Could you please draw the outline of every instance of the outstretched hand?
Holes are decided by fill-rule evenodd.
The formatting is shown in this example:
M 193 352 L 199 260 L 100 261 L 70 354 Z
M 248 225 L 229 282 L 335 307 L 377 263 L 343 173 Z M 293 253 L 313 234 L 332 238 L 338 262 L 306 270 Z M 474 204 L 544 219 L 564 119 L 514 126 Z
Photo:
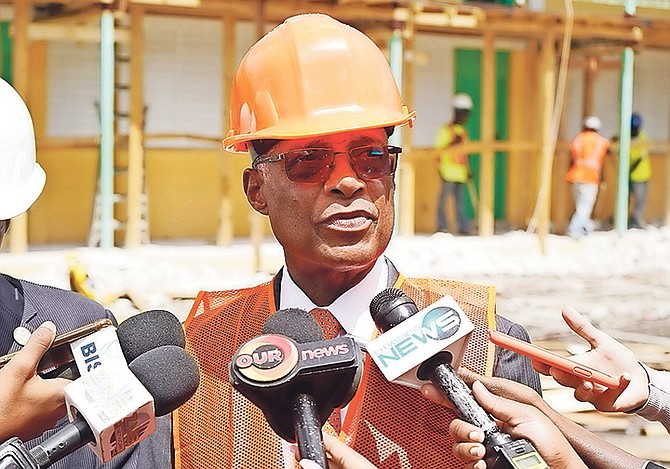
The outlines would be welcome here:
M 41 435 L 46 430 L 54 427 L 59 419 L 65 416 L 66 410 L 63 394 L 63 389 L 70 381 L 58 378 L 50 379 L 42 379 L 36 372 L 39 361 L 52 344 L 56 334 L 56 326 L 50 322 L 45 322 L 35 330 L 26 344 L 9 362 L 5 367 L 0 370 L 0 380 L 3 384 L 3 391 L 0 395 L 0 441 L 16 436 L 25 441 Z
M 562 312 L 563 318 L 567 325 L 578 335 L 588 342 L 591 349 L 584 353 L 575 355 L 569 358 L 575 361 L 614 376 L 620 376 L 620 386 L 615 389 L 610 389 L 601 385 L 587 381 L 553 367 L 534 361 L 532 366 L 540 373 L 553 376 L 561 384 L 575 389 L 574 395 L 577 400 L 591 403 L 599 410 L 607 412 L 623 412 L 632 410 L 644 404 L 648 397 L 648 378 L 646 373 L 631 350 L 607 334 L 601 331 L 594 326 L 582 315 L 570 306 L 565 306 Z

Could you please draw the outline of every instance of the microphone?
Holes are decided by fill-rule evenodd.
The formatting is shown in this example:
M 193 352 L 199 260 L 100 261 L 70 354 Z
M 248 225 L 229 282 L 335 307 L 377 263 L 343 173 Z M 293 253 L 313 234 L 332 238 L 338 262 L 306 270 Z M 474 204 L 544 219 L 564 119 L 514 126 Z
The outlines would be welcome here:
M 321 329 L 312 316 L 302 309 L 291 308 L 279 310 L 267 320 L 261 335 L 246 342 L 238 349 L 229 365 L 230 380 L 233 387 L 263 411 L 269 425 L 277 435 L 289 442 L 297 442 L 300 458 L 312 460 L 324 468 L 328 468 L 322 439 L 321 428 L 335 408 L 343 407 L 350 401 L 358 388 L 362 374 L 362 352 L 351 337 L 340 337 L 324 341 Z
M 185 335 L 181 324 L 174 314 L 168 311 L 158 309 L 141 312 L 127 319 L 115 328 L 110 319 L 102 319 L 60 335 L 54 341 L 51 348 L 44 356 L 38 365 L 38 374 L 43 378 L 60 377 L 73 380 L 99 366 L 106 361 L 115 361 L 122 364 L 129 363 L 140 355 L 149 350 L 165 345 L 173 345 L 184 348 L 185 344 Z M 8 362 L 16 353 L 0 357 L 0 367 Z
M 168 414 L 186 402 L 195 392 L 199 383 L 199 371 L 194 359 L 182 348 L 172 345 L 166 345 L 148 351 L 136 358 L 125 368 L 116 364 L 106 364 L 65 387 L 65 391 L 68 413 L 73 421 L 34 448 L 27 450 L 19 438 L 12 438 L 0 446 L 0 469 L 43 469 L 87 444 L 92 442 L 92 450 L 105 463 L 148 436 L 155 431 L 155 417 Z M 179 373 L 165 373 L 171 369 L 178 369 Z
M 431 381 L 452 403 L 459 418 L 480 428 L 485 434 L 484 444 L 487 448 L 485 459 L 487 466 L 492 469 L 504 468 L 521 469 L 550 469 L 531 443 L 524 439 L 512 440 L 511 436 L 501 431 L 493 419 L 476 401 L 470 389 L 458 375 L 451 363 L 458 367 L 466 346 L 462 344 L 458 362 L 454 362 L 454 355 L 449 352 L 441 352 L 436 345 L 431 346 L 431 341 L 457 335 L 461 327 L 455 315 L 467 317 L 451 297 L 445 297 L 420 312 L 412 299 L 400 290 L 391 288 L 381 292 L 371 301 L 370 310 L 373 321 L 384 334 L 368 344 L 367 349 L 379 367 L 379 361 L 386 364 L 384 356 L 394 361 L 393 349 L 413 358 L 421 357 L 422 363 L 417 367 L 412 368 L 411 373 L 415 374 L 416 380 L 395 380 L 401 384 L 416 387 L 417 382 Z M 382 342 L 388 348 L 381 348 L 375 342 L 390 334 L 394 334 L 391 341 Z M 419 329 L 424 330 L 425 335 L 417 334 Z M 469 320 L 471 332 L 474 328 Z M 453 311 L 447 310 L 454 305 Z M 406 363 L 415 363 L 415 359 Z
M 419 388 L 430 381 L 430 365 L 426 360 L 436 357 L 456 366 L 460 363 L 473 330 L 474 326 L 468 317 L 450 296 L 445 296 L 423 310 L 419 311 L 414 301 L 398 289 L 388 288 L 377 294 L 370 303 L 370 312 L 373 320 L 379 329 L 385 333 L 366 344 L 366 349 L 387 380 L 415 388 Z

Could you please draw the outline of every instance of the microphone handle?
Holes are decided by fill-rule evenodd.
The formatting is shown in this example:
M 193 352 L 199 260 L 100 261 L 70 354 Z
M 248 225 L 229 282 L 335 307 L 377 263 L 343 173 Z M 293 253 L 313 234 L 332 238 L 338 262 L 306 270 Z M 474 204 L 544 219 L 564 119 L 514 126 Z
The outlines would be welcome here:
M 39 465 L 34 459 L 21 440 L 17 437 L 13 437 L 0 445 L 0 469 L 39 469 Z
M 70 454 L 90 442 L 95 440 L 90 427 L 83 418 L 79 417 L 72 422 L 68 424 L 49 438 L 30 450 L 30 454 L 38 463 L 40 469 L 48 467 L 57 461 Z
M 301 459 L 307 459 L 315 462 L 325 469 L 328 469 L 319 419 L 319 413 L 314 398 L 308 394 L 303 393 L 297 395 L 294 399 L 292 404 L 293 410 L 293 424 L 296 440 L 298 445 L 299 453 Z
M 484 433 L 487 440 L 492 439 L 497 442 L 501 442 L 501 435 L 505 435 L 502 440 L 510 441 L 511 438 L 500 431 L 492 417 L 483 409 L 475 399 L 470 389 L 458 375 L 451 365 L 443 363 L 434 363 L 430 368 L 430 380 L 452 403 L 458 415 L 461 419 L 470 423 L 480 428 Z

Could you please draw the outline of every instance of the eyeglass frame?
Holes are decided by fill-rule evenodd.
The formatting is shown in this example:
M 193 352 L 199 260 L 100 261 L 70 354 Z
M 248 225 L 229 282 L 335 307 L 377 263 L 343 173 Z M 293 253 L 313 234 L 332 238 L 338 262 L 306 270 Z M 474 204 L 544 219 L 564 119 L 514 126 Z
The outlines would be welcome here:
M 333 164 L 335 155 L 340 154 L 345 154 L 349 155 L 349 161 L 357 176 L 363 180 L 375 180 L 385 176 L 390 176 L 394 174 L 397 168 L 398 156 L 403 150 L 401 146 L 388 145 L 363 145 L 351 148 L 345 151 L 336 151 L 330 148 L 322 148 L 318 147 L 310 148 L 300 148 L 291 150 L 273 155 L 258 155 L 253 161 L 251 166 L 255 169 L 259 164 L 277 162 L 285 159 L 287 155 L 294 152 L 307 151 L 324 151 L 333 153 Z M 388 173 L 377 177 L 368 178 L 361 176 L 351 158 L 354 150 L 371 147 L 386 148 L 388 156 L 393 155 L 395 156 L 392 161 L 392 167 Z M 318 181 L 306 181 L 294 180 L 289 177 L 287 172 L 287 177 L 294 182 L 313 183 L 323 182 L 328 178 Z M 332 172 L 332 164 L 326 166 L 330 168 L 329 177 Z

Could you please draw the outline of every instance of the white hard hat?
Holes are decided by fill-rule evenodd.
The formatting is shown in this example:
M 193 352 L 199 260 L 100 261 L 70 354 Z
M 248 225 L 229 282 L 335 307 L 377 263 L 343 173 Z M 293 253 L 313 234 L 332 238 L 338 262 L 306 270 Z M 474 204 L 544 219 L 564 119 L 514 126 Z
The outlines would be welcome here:
M 587 129 L 590 129 L 596 131 L 600 130 L 602 126 L 602 123 L 600 119 L 596 116 L 589 116 L 584 119 L 583 123 L 583 127 Z
M 4 80 L 0 79 L 0 220 L 10 219 L 24 213 L 36 200 L 42 192 L 46 178 L 45 172 L 36 161 L 34 133 L 33 126 L 30 114 L 25 104 L 17 92 Z
M 473 102 L 471 98 L 468 94 L 464 93 L 459 93 L 454 95 L 452 99 L 452 104 L 453 108 L 463 110 L 471 110 L 473 106 Z

